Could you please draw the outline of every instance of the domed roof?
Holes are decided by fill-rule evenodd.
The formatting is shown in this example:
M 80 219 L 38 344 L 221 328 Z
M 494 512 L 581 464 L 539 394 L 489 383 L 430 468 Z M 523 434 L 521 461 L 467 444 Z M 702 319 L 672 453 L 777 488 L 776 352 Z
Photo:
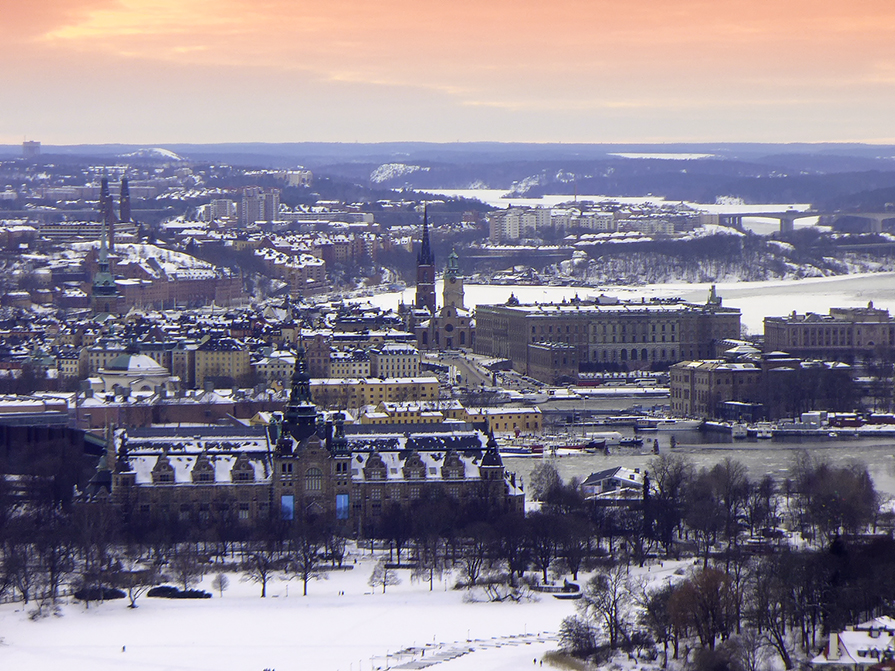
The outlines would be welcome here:
M 167 370 L 149 356 L 138 354 L 122 354 L 115 358 L 105 366 L 105 371 L 110 372 L 118 372 L 143 375 L 167 375 Z

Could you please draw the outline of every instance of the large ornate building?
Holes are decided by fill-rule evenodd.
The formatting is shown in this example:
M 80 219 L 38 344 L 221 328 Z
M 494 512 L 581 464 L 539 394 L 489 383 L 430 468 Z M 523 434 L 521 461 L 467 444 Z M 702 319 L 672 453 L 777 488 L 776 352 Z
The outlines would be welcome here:
M 298 348 L 290 398 L 281 420 L 264 427 L 192 425 L 182 427 L 169 425 L 117 432 L 114 447 L 118 455 L 107 458 L 108 469 L 99 473 L 93 485 L 97 497 L 111 496 L 112 501 L 139 514 L 158 517 L 174 517 L 186 523 L 209 524 L 213 522 L 255 524 L 268 519 L 293 519 L 304 516 L 325 516 L 335 521 L 345 533 L 362 535 L 374 532 L 381 517 L 393 506 L 412 508 L 416 501 L 435 492 L 455 500 L 458 505 L 496 512 L 522 511 L 524 498 L 520 482 L 505 470 L 493 438 L 465 423 L 410 427 L 344 426 L 341 412 L 325 423 L 313 403 L 303 347 Z
M 715 344 L 740 335 L 740 309 L 724 307 L 713 289 L 706 304 L 696 304 L 677 299 L 658 299 L 626 301 L 604 296 L 586 300 L 576 298 L 564 303 L 523 305 L 512 297 L 505 305 L 477 305 L 475 351 L 479 354 L 510 359 L 515 370 L 527 375 L 554 375 L 553 370 L 564 370 L 571 374 L 577 369 L 621 368 L 642 369 L 665 367 L 682 360 L 707 358 L 715 355 Z
M 874 308 L 872 301 L 867 307 L 841 308 L 831 308 L 828 315 L 812 313 L 799 314 L 795 312 L 783 317 L 766 317 L 764 321 L 765 351 L 783 351 L 796 356 L 853 361 L 860 358 L 884 354 L 890 356 L 895 350 L 895 320 L 886 309 Z

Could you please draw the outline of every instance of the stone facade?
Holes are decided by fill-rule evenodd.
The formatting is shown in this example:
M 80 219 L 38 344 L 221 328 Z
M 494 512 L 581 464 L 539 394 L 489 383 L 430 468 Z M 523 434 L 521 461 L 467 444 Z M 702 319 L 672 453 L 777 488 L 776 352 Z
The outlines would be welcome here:
M 579 366 L 645 369 L 667 366 L 682 360 L 714 356 L 715 344 L 725 339 L 740 337 L 740 313 L 739 309 L 722 307 L 714 294 L 706 304 L 695 304 L 676 299 L 653 299 L 649 301 L 622 301 L 605 297 L 587 301 L 578 299 L 560 304 L 519 305 L 517 300 L 504 305 L 479 305 L 476 311 L 476 354 L 511 359 L 515 370 L 528 375 L 532 375 L 532 343 L 560 343 L 576 348 Z M 535 373 L 540 369 L 535 361 Z
M 494 440 L 471 428 L 433 427 L 423 432 L 382 433 L 369 429 L 347 434 L 339 414 L 334 423 L 320 424 L 313 404 L 303 348 L 299 348 L 291 395 L 281 422 L 268 427 L 168 426 L 117 432 L 117 458 L 110 478 L 111 492 L 94 492 L 137 514 L 165 519 L 170 517 L 198 525 L 253 525 L 268 519 L 288 520 L 311 517 L 330 519 L 345 533 L 360 536 L 374 532 L 380 519 L 393 506 L 411 508 L 417 500 L 437 492 L 457 501 L 458 505 L 485 508 L 494 513 L 522 512 L 524 496 L 514 476 L 506 473 Z

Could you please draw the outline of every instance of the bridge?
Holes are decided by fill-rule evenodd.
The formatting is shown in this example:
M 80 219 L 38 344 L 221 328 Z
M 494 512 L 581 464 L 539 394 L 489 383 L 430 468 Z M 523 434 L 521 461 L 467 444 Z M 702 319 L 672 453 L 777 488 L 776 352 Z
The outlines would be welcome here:
M 849 217 L 869 220 L 869 232 L 881 233 L 883 222 L 895 218 L 895 211 L 891 212 L 824 212 L 812 210 L 801 211 L 793 210 L 781 211 L 729 213 L 719 214 L 719 223 L 742 230 L 743 219 L 747 217 L 777 219 L 780 223 L 780 233 L 786 233 L 794 230 L 794 224 L 797 219 L 812 217 Z

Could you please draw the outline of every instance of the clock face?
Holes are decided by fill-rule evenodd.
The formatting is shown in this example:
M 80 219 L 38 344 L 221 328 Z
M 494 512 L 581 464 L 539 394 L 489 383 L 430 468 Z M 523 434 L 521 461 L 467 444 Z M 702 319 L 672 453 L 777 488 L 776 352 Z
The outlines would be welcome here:
M 450 281 L 451 284 L 455 284 L 457 280 L 456 279 L 455 277 L 451 277 L 449 281 Z

